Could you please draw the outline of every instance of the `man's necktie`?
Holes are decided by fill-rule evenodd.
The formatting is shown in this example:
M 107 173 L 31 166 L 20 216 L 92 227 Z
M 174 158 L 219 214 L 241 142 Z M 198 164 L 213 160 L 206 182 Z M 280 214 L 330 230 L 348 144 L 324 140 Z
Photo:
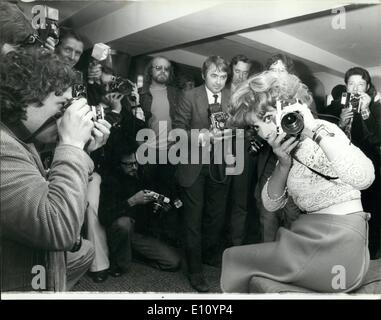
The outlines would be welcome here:
M 215 94 L 213 96 L 215 100 L 214 99 L 214 104 L 217 104 L 218 102 L 218 96 L 219 95 Z

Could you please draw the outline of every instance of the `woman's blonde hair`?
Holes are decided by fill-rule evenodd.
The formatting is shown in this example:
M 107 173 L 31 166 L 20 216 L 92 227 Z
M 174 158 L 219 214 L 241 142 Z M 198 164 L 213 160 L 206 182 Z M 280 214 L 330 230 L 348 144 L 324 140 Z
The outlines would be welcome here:
M 259 119 L 268 111 L 268 107 L 275 107 L 277 100 L 290 100 L 297 99 L 304 103 L 310 107 L 313 102 L 312 97 L 306 85 L 303 84 L 297 76 L 285 73 L 278 73 L 270 71 L 265 71 L 249 78 L 240 85 L 231 97 L 229 109 L 229 113 L 230 117 L 229 122 L 230 126 L 241 128 L 247 127 L 248 123 L 247 119 L 251 113 L 255 113 Z

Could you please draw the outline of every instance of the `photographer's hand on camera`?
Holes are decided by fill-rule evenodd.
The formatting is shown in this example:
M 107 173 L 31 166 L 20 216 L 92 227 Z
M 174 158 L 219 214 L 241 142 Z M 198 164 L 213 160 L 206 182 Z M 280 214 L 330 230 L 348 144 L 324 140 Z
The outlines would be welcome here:
M 88 80 L 90 80 L 96 82 L 101 78 L 102 72 L 102 66 L 98 63 L 90 63 L 88 67 Z
M 140 104 L 140 96 L 139 96 L 137 84 L 136 84 L 132 82 L 127 79 L 131 85 L 132 86 L 132 90 L 129 96 L 128 97 L 130 103 L 133 107 L 141 105 Z
M 291 156 L 290 154 L 293 149 L 298 145 L 299 141 L 296 137 L 291 137 L 285 140 L 286 136 L 286 133 L 282 133 L 278 135 L 274 133 L 268 138 L 267 142 L 272 148 L 274 153 L 278 158 L 280 167 L 289 170 L 291 166 L 292 162 Z
M 133 108 L 131 112 L 132 112 L 133 116 L 142 121 L 145 121 L 145 117 L 143 109 L 139 106 L 138 106 L 134 108 Z
M 94 126 L 90 136 L 89 143 L 87 146 L 86 151 L 90 153 L 100 148 L 106 144 L 110 133 L 111 124 L 105 120 L 104 119 L 100 119 L 94 122 Z
M 349 108 L 344 108 L 341 110 L 340 117 L 339 124 L 338 124 L 341 129 L 344 129 L 349 123 L 353 117 L 353 110 L 352 110 Z
M 369 118 L 370 112 L 369 106 L 371 102 L 371 98 L 367 93 L 363 92 L 360 93 L 360 110 L 359 110 L 364 120 L 368 119 Z
M 124 95 L 119 93 L 107 93 L 103 98 L 104 102 L 111 107 L 111 109 L 113 112 L 120 113 L 122 109 L 122 105 L 121 100 L 123 99 Z
M 72 145 L 83 149 L 85 145 L 89 140 L 91 136 L 91 133 L 94 127 L 93 114 L 90 108 L 87 103 L 87 99 L 82 98 L 81 99 L 75 100 L 66 110 L 61 118 L 57 120 L 59 138 L 61 142 L 59 143 Z
M 56 40 L 50 36 L 49 36 L 44 44 L 45 47 L 49 50 L 53 52 L 55 51 Z
M 361 107 L 365 107 L 369 108 L 370 102 L 371 104 L 371 97 L 365 92 L 360 92 L 359 95 L 360 95 Z
M 150 192 L 146 190 L 141 190 L 134 195 L 128 199 L 128 203 L 130 207 L 132 207 L 138 205 L 143 205 L 152 202 L 154 199 L 152 192 Z

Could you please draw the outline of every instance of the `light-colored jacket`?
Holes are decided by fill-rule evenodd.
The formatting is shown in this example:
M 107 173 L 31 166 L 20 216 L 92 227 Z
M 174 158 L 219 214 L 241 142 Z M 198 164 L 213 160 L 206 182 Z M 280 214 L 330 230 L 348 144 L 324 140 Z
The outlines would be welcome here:
M 56 148 L 53 162 L 48 176 L 46 175 L 39 156 L 33 144 L 25 144 L 12 133 L 4 124 L 0 123 L 1 159 L 1 181 L 0 185 L 1 209 L 1 291 L 33 291 L 32 278 L 37 275 L 31 272 L 34 265 L 42 265 L 46 271 L 46 290 L 64 291 L 66 284 L 66 273 L 65 252 L 71 249 L 79 236 L 84 217 L 86 206 L 86 195 L 89 178 L 93 170 L 93 163 L 89 156 L 82 150 L 70 145 L 60 145 Z

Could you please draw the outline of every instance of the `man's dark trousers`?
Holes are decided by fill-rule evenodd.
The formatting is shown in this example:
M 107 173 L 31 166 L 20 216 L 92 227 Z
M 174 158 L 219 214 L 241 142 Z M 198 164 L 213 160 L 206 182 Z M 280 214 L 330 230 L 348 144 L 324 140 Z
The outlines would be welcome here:
M 226 206 L 226 202 L 228 191 L 228 183 L 231 177 L 227 176 L 222 182 L 211 177 L 209 168 L 210 164 L 204 164 L 199 175 L 193 184 L 189 187 L 183 187 L 184 216 L 185 234 L 185 248 L 188 264 L 188 269 L 189 273 L 197 273 L 202 271 L 202 267 L 203 257 L 208 258 L 218 257 L 221 253 L 221 241 L 225 218 Z

